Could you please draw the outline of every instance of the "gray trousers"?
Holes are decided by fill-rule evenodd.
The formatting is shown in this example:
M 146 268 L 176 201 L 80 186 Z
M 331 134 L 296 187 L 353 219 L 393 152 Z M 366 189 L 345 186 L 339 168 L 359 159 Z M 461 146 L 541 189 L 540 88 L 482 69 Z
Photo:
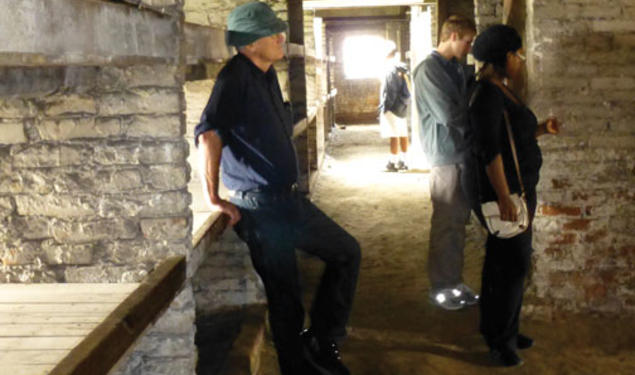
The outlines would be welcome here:
M 432 213 L 429 245 L 428 272 L 432 292 L 440 289 L 453 287 L 462 282 L 465 238 L 466 232 L 465 228 L 470 216 L 470 206 L 463 192 L 461 184 L 461 169 L 465 167 L 462 163 L 432 167 L 430 174 L 430 191 L 433 211 Z

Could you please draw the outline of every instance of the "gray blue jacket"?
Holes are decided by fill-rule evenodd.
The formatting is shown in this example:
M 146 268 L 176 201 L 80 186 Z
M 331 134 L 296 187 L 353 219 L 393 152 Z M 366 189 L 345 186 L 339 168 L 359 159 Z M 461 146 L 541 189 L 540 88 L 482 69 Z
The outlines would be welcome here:
M 415 98 L 419 119 L 420 139 L 423 150 L 432 166 L 437 166 L 461 163 L 470 152 L 471 134 L 468 121 L 467 77 L 462 64 L 454 62 L 450 63 L 437 53 L 433 52 L 417 66 L 414 72 Z M 456 77 L 452 77 L 448 71 L 452 65 L 457 69 Z M 460 84 L 456 84 L 458 76 L 460 76 Z

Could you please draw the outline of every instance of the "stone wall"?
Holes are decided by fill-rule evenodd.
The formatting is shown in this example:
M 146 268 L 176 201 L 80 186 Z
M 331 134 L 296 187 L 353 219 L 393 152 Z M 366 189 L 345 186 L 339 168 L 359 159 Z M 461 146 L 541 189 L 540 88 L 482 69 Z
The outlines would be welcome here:
M 502 22 L 503 8 L 503 0 L 474 0 L 474 14 L 478 33 L 484 29 L 488 26 L 493 24 Z
M 0 18 L 11 32 L 0 34 L 0 219 L 0 282 L 78 282 L 139 282 L 163 259 L 171 255 L 190 256 L 192 247 L 190 197 L 186 187 L 191 172 L 186 162 L 188 149 L 183 137 L 185 130 L 181 37 L 182 33 L 180 1 L 169 1 L 173 15 L 119 3 L 75 0 L 20 0 L 11 2 Z M 186 286 L 165 314 L 123 361 L 118 372 L 129 374 L 193 374 L 197 356 L 194 341 L 194 300 L 191 286 Z M 51 33 L 63 24 L 63 32 Z
M 227 16 L 236 6 L 255 1 L 253 0 L 186 0 L 183 8 L 186 22 L 217 27 L 222 28 L 226 28 Z M 265 2 L 271 6 L 281 19 L 287 20 L 287 0 L 266 0 Z
M 164 65 L 120 67 L 3 68 L 0 74 L 6 85 L 0 103 L 1 127 L 10 131 L 1 131 L 0 200 L 3 204 L 1 245 L 2 267 L 0 274 L 4 282 L 139 282 L 162 259 L 170 255 L 189 255 L 191 248 L 191 231 L 190 198 L 185 187 L 189 178 L 189 169 L 186 164 L 187 148 L 183 140 L 182 83 L 177 67 Z M 161 367 L 187 363 L 192 370 L 197 354 L 193 348 L 193 320 L 187 310 L 193 310 L 193 297 L 190 288 L 179 299 L 161 321 L 179 321 L 179 326 L 160 322 L 132 356 L 138 371 L 127 373 L 178 374 Z M 176 341 L 179 352 L 163 346 Z
M 191 245 L 189 199 L 185 186 L 189 178 L 189 170 L 185 163 L 187 149 L 182 137 L 184 131 L 181 81 L 176 66 L 154 65 L 122 67 L 3 68 L 0 72 L 6 85 L 0 104 L 1 127 L 9 130 L 1 132 L 2 166 L 0 178 L 0 193 L 4 203 L 2 249 L 2 280 L 7 282 L 139 282 L 159 260 L 173 254 L 186 255 Z
M 635 277 L 632 270 L 635 262 L 635 192 L 634 188 L 635 110 L 635 22 L 635 0 L 586 1 L 580 0 L 541 1 L 533 0 L 528 9 L 528 56 L 530 105 L 541 118 L 552 112 L 563 120 L 564 127 L 560 136 L 543 138 L 540 143 L 545 157 L 539 188 L 539 215 L 536 220 L 535 261 L 531 293 L 539 298 L 531 302 L 547 313 L 554 308 L 581 312 L 596 311 L 614 314 L 633 314 L 635 310 Z

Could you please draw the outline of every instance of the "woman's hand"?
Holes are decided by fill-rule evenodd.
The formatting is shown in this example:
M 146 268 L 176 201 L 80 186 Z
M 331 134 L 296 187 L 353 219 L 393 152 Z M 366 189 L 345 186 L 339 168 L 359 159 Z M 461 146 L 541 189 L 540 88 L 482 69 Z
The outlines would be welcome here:
M 540 136 L 544 134 L 550 134 L 555 135 L 559 133 L 562 125 L 558 119 L 554 116 L 550 116 L 548 119 L 538 125 L 536 132 L 536 137 Z
M 561 124 L 558 119 L 554 116 L 550 116 L 545 122 L 545 130 L 547 134 L 558 134 L 560 131 Z
M 518 212 L 517 208 L 511 198 L 509 194 L 506 194 L 499 198 L 498 201 L 501 220 L 514 222 L 518 220 Z

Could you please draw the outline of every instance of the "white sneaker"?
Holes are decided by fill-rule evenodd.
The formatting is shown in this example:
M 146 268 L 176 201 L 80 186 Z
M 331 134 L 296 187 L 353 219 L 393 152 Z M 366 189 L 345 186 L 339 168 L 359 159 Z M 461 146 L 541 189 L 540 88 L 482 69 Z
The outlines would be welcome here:
M 453 295 L 458 298 L 465 302 L 466 306 L 470 306 L 478 304 L 479 300 L 479 295 L 474 292 L 473 290 L 463 283 L 456 286 L 452 291 Z
M 453 291 L 457 289 L 443 289 L 435 291 L 431 291 L 429 295 L 429 299 L 431 304 L 435 305 L 447 310 L 458 310 L 463 308 L 466 306 L 466 302 L 460 298 L 461 293 L 459 291 L 458 295 Z

